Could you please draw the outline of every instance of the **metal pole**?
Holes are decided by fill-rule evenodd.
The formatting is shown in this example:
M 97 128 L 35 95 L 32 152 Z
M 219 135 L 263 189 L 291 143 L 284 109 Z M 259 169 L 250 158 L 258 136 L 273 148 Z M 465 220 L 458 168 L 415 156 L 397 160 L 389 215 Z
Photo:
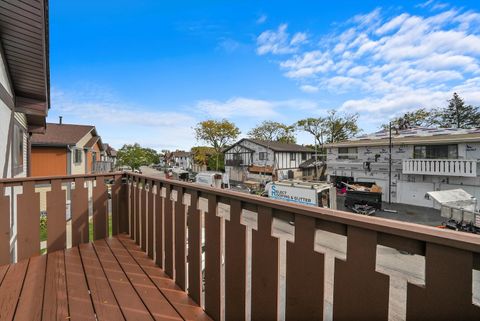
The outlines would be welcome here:
M 391 203 L 391 192 L 392 182 L 391 178 L 392 174 L 392 122 L 390 122 L 389 125 L 389 186 L 388 193 L 389 191 L 388 197 L 388 201 L 390 205 Z

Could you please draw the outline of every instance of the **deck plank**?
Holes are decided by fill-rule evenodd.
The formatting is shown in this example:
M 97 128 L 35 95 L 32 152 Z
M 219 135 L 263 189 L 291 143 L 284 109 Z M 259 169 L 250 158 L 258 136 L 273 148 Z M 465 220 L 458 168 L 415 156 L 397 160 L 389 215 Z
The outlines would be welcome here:
M 77 247 L 75 247 L 65 251 L 65 261 L 67 285 L 68 301 L 71 320 L 76 321 L 94 321 L 96 320 L 93 306 L 86 281 L 82 263 L 80 257 L 79 251 Z
M 32 321 L 41 320 L 42 316 L 43 300 L 44 295 L 45 277 L 47 262 L 47 255 L 41 256 L 31 257 L 23 288 L 20 297 L 14 319 L 20 321 L 26 321 L 30 320 Z
M 137 263 L 149 277 L 162 293 L 176 309 L 185 320 L 211 320 L 211 319 L 202 308 L 197 305 L 192 299 L 188 297 L 187 293 L 181 290 L 167 274 L 157 266 L 155 264 L 136 244 L 125 235 L 118 235 L 118 239 L 128 251 Z
M 183 320 L 164 296 L 158 289 L 128 252 L 118 240 L 114 238 L 109 238 L 107 241 L 108 246 L 117 259 L 130 281 L 156 320 Z
M 6 274 L 9 268 L 9 265 L 4 265 L 0 266 L 0 287 Z
M 136 243 L 125 235 L 82 245 L 66 250 L 55 251 L 42 256 L 36 256 L 15 264 L 0 266 L 0 320 L 32 321 L 37 320 L 112 321 L 121 320 L 157 321 L 178 320 L 211 320 L 206 313 L 159 268 Z
M 11 265 L 6 274 L 2 283 L 0 287 L 0 320 L 12 320 L 14 315 L 17 304 L 22 288 L 23 283 L 26 273 L 29 261 L 30 260 L 24 260 L 16 264 Z
M 82 261 L 92 300 L 99 321 L 108 321 L 125 320 L 118 305 L 118 303 L 112 290 L 107 280 L 103 270 L 93 249 L 93 245 L 89 243 L 79 245 L 80 254 Z
M 57 251 L 48 254 L 47 262 L 47 266 L 45 278 L 44 300 L 43 309 L 43 320 L 66 320 L 69 316 L 66 284 L 64 251 Z
M 104 271 L 126 319 L 140 321 L 144 320 L 147 321 L 153 320 L 152 316 L 138 295 L 130 282 L 106 244 L 104 240 L 97 240 L 93 245 Z

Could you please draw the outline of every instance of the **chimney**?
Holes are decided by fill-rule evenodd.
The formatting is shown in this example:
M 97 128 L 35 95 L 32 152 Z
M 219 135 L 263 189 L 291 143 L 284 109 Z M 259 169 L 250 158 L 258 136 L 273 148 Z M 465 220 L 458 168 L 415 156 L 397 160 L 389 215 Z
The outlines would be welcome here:
M 62 125 L 62 120 L 63 116 L 59 116 L 59 124 Z

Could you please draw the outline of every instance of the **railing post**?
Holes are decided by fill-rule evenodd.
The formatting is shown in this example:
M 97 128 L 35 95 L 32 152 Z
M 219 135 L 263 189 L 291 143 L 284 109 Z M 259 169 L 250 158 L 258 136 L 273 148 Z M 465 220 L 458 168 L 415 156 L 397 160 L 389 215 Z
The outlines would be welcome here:
M 324 258 L 321 254 L 314 251 L 315 237 L 315 218 L 299 215 L 295 215 L 295 238 L 293 243 L 287 241 L 286 294 L 286 305 L 285 312 L 287 320 L 322 320 L 323 316 L 324 294 L 324 275 L 323 271 L 324 263 Z
M 208 197 L 208 210 L 205 219 L 205 311 L 215 320 L 221 320 L 221 234 L 221 220 L 217 213 L 218 201 L 216 195 L 210 194 Z
M 7 196 L 5 196 L 5 189 L 4 185 L 0 183 L 0 265 L 6 264 L 10 263 L 10 198 Z
M 191 197 L 191 201 L 188 210 L 188 265 L 188 289 L 189 295 L 197 304 L 201 305 L 202 281 L 202 266 L 201 262 L 202 258 L 201 251 L 201 235 L 202 231 L 201 222 L 201 212 L 198 208 L 199 191 L 193 189 L 188 191 Z
M 52 252 L 54 251 L 66 249 L 66 197 L 65 192 L 62 188 L 62 183 L 61 179 L 56 179 L 51 181 L 51 190 L 45 194 L 47 194 L 47 237 L 48 235 L 47 244 L 48 252 Z
M 119 192 L 118 212 L 119 224 L 119 233 L 129 233 L 129 225 L 128 227 L 129 222 L 128 218 L 129 206 L 128 207 L 129 201 L 129 194 L 128 177 L 125 175 L 121 175 L 121 186 Z
M 230 219 L 225 221 L 225 320 L 244 319 L 246 314 L 246 266 L 247 262 L 246 253 L 246 226 L 241 223 L 241 219 L 242 205 L 240 200 L 230 200 Z
M 159 181 L 155 181 L 156 188 L 155 203 L 155 248 L 155 260 L 156 264 L 162 268 L 164 268 L 164 206 L 165 200 L 162 196 L 162 185 Z
M 23 193 L 17 197 L 18 202 L 17 205 L 17 261 L 39 254 L 40 250 L 40 195 L 35 192 L 35 181 L 25 181 L 23 184 Z
M 186 207 L 183 203 L 183 199 L 184 191 L 182 187 L 175 187 L 177 194 L 177 198 L 175 206 L 175 211 L 174 224 L 175 230 L 174 234 L 175 254 L 175 280 L 177 284 L 182 290 L 186 290 L 186 279 L 185 275 L 186 269 L 186 212 Z
M 154 208 L 154 193 L 153 195 L 154 184 L 153 180 L 149 180 L 148 182 L 149 188 L 147 196 L 147 253 L 149 257 L 153 259 L 154 255 L 153 247 L 154 237 L 154 212 L 153 214 Z
M 72 189 L 71 206 L 72 246 L 76 246 L 80 244 L 89 242 L 89 221 L 88 214 L 89 216 L 88 203 L 88 190 L 85 186 L 85 180 L 82 176 L 74 180 L 76 188 Z
M 258 229 L 252 231 L 252 270 L 251 289 L 252 293 L 251 304 L 251 314 L 252 320 L 276 320 L 278 316 L 278 294 L 279 266 L 279 240 L 271 235 L 273 220 L 273 211 L 270 207 L 258 206 L 257 216 L 258 218 Z

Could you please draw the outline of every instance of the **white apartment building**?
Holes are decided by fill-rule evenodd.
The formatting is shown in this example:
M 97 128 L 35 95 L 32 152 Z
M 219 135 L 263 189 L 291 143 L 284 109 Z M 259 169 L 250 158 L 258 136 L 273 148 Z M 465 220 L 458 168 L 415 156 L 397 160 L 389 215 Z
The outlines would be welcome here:
M 433 201 L 425 198 L 426 192 L 461 188 L 480 200 L 480 129 L 461 129 L 413 128 L 392 133 L 392 151 L 391 186 L 389 186 L 389 157 L 390 153 L 389 142 L 389 132 L 380 132 L 361 136 L 342 142 L 327 145 L 327 174 L 330 181 L 346 180 L 357 182 L 374 183 L 382 187 L 383 200 L 387 201 L 390 192 L 392 202 L 429 207 L 434 207 Z

